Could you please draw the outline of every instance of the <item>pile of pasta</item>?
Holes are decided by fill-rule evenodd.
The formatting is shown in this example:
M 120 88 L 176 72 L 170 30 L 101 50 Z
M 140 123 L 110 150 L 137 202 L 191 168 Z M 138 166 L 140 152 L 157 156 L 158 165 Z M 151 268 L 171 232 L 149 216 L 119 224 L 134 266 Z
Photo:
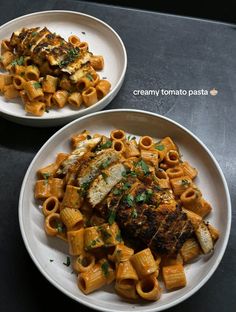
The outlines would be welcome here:
M 193 182 L 197 175 L 197 170 L 187 162 L 182 160 L 178 148 L 169 136 L 157 142 L 149 136 L 140 137 L 139 141 L 133 136 L 127 136 L 123 130 L 113 130 L 108 138 L 99 134 L 92 135 L 87 131 L 74 135 L 72 139 L 73 150 L 71 154 L 59 153 L 56 158 L 55 162 L 38 170 L 38 179 L 35 186 L 35 199 L 43 201 L 42 210 L 45 217 L 44 226 L 47 235 L 61 238 L 68 243 L 69 253 L 73 258 L 73 269 L 78 275 L 77 281 L 79 289 L 84 293 L 88 294 L 102 287 L 115 281 L 115 289 L 118 294 L 129 299 L 158 300 L 161 296 L 162 290 L 160 284 L 160 280 L 164 281 L 165 288 L 169 291 L 186 286 L 186 277 L 184 269 L 184 265 L 194 260 L 200 255 L 211 252 L 219 236 L 218 230 L 208 223 L 204 222 L 205 216 L 211 212 L 211 206 L 202 196 L 201 192 Z M 127 166 L 132 166 L 132 162 L 141 158 L 148 168 L 155 171 L 156 178 L 160 187 L 172 189 L 177 204 L 181 206 L 194 228 L 194 235 L 186 240 L 177 255 L 168 255 L 155 253 L 148 247 L 140 250 L 123 240 L 121 231 L 116 221 L 110 222 L 99 216 L 89 204 L 82 199 L 81 188 L 75 185 L 75 180 L 71 179 L 72 171 L 68 170 L 66 175 L 62 178 L 57 175 L 65 161 L 78 155 L 76 148 L 79 144 L 100 137 L 103 143 L 100 147 L 114 149 L 120 156 L 121 161 Z
M 17 45 L 20 45 L 22 40 L 16 45 L 14 41 L 15 32 L 10 39 L 2 40 L 1 45 L 0 68 L 9 72 L 6 74 L 0 74 L 0 92 L 4 95 L 5 99 L 10 100 L 20 97 L 22 101 L 26 113 L 36 116 L 41 116 L 46 112 L 53 108 L 60 109 L 68 104 L 74 109 L 85 108 L 95 104 L 109 93 L 111 86 L 110 82 L 104 78 L 102 80 L 97 72 L 104 68 L 104 60 L 102 55 L 93 55 L 89 50 L 88 43 L 80 40 L 76 35 L 69 36 L 68 42 L 55 34 L 50 33 L 49 36 L 54 36 L 56 40 L 61 40 L 61 46 L 62 50 L 69 43 L 69 47 L 65 56 L 65 60 L 56 63 L 56 65 L 50 65 L 55 63 L 54 56 L 58 48 L 58 46 L 54 47 L 55 53 L 52 46 L 47 46 L 53 50 L 46 59 L 40 59 L 37 54 L 37 46 L 40 46 L 40 39 L 34 50 L 31 50 L 17 49 Z M 74 62 L 80 62 L 80 54 L 86 53 L 87 63 L 83 64 L 72 76 L 69 71 L 63 70 L 63 66 L 72 64 L 74 67 Z M 32 28 L 28 30 L 32 39 L 40 34 L 40 30 Z M 42 45 L 41 52 L 46 48 Z M 46 40 L 43 36 L 41 40 Z M 27 45 L 32 47 L 32 44 Z

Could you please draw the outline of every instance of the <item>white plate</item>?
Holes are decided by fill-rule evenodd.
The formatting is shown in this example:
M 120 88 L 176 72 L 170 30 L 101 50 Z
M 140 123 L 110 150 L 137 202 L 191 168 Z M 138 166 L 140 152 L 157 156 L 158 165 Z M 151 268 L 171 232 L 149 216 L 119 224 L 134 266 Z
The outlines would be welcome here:
M 29 253 L 35 263 L 44 276 L 54 285 L 64 293 L 83 304 L 102 311 L 143 311 L 147 312 L 164 310 L 186 299 L 202 287 L 215 271 L 221 260 L 227 244 L 230 231 L 231 217 L 231 209 L 229 191 L 221 169 L 213 156 L 202 142 L 188 130 L 170 119 L 151 113 L 134 110 L 110 110 L 89 115 L 72 122 L 61 129 L 48 140 L 40 150 L 32 162 L 25 176 L 22 186 L 19 203 L 19 218 L 22 235 Z M 54 161 L 56 153 L 69 151 L 69 140 L 72 134 L 87 129 L 94 133 L 102 133 L 106 135 L 114 128 L 120 128 L 131 134 L 138 136 L 146 134 L 158 138 L 170 135 L 178 145 L 185 159 L 198 169 L 199 175 L 196 182 L 202 191 L 204 196 L 213 205 L 213 211 L 209 218 L 210 222 L 218 228 L 221 234 L 219 240 L 216 244 L 214 253 L 210 256 L 203 256 L 193 264 L 186 266 L 187 286 L 177 291 L 168 293 L 164 291 L 160 300 L 156 302 L 146 303 L 130 303 L 117 296 L 112 287 L 100 290 L 87 296 L 80 292 L 76 284 L 76 276 L 71 274 L 71 268 L 64 265 L 67 254 L 67 244 L 58 239 L 46 237 L 43 227 L 43 216 L 39 208 L 35 205 L 33 191 L 37 169 Z M 55 260 L 50 264 L 50 259 Z
M 39 127 L 63 125 L 77 118 L 87 114 L 101 110 L 112 101 L 120 89 L 124 79 L 127 65 L 127 57 L 125 48 L 121 39 L 115 31 L 108 25 L 102 21 L 94 17 L 81 13 L 69 11 L 47 11 L 43 12 L 39 12 L 19 17 L 5 24 L 0 27 L 0 39 L 9 38 L 13 32 L 23 27 L 45 26 L 50 30 L 57 33 L 66 39 L 72 34 L 76 34 L 84 41 L 88 42 L 90 51 L 97 55 L 103 55 L 105 63 L 104 69 L 99 72 L 100 78 L 105 77 L 112 83 L 111 91 L 101 100 L 94 105 L 88 108 L 82 108 L 78 110 L 74 110 L 67 106 L 62 109 L 56 110 L 52 110 L 41 117 L 36 117 L 27 115 L 22 106 L 19 100 L 8 102 L 0 94 L 0 112 L 3 117 L 17 123 L 26 125 Z

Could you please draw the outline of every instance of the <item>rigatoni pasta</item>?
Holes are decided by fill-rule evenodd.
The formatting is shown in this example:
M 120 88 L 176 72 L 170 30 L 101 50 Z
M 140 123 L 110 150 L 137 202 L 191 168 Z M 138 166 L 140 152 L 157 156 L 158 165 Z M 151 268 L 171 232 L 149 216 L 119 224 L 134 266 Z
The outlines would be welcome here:
M 162 294 L 160 283 L 160 276 L 164 282 L 165 289 L 171 291 L 186 286 L 187 282 L 185 271 L 185 265 L 197 260 L 200 255 L 211 253 L 220 234 L 216 228 L 204 220 L 206 216 L 212 209 L 195 183 L 197 169 L 182 159 L 179 149 L 171 137 L 165 137 L 160 142 L 149 136 L 143 136 L 139 139 L 131 135 L 127 135 L 123 129 L 113 129 L 108 136 L 99 133 L 93 134 L 86 130 L 71 137 L 72 153 L 59 153 L 55 161 L 37 171 L 37 180 L 35 184 L 35 199 L 42 202 L 42 210 L 44 217 L 44 227 L 47 235 L 62 238 L 67 242 L 69 255 L 73 257 L 72 264 L 73 270 L 78 274 L 77 281 L 79 289 L 86 295 L 114 281 L 114 288 L 117 294 L 127 299 L 137 300 L 140 298 L 149 301 L 159 300 Z M 70 38 L 76 46 L 76 37 Z

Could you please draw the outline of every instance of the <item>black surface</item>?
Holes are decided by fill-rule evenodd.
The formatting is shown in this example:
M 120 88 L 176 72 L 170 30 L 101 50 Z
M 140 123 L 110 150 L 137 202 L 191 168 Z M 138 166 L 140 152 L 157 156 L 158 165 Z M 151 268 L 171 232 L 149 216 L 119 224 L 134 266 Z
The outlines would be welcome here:
M 39 10 L 62 9 L 81 11 L 98 17 L 110 24 L 121 36 L 127 49 L 128 57 L 128 69 L 124 84 L 116 99 L 106 108 L 138 108 L 162 114 L 175 120 L 193 131 L 210 149 L 218 161 L 227 179 L 231 195 L 233 211 L 233 222 L 230 240 L 225 256 L 212 278 L 193 297 L 168 311 L 195 312 L 203 311 L 226 312 L 235 311 L 236 301 L 235 291 L 236 287 L 236 267 L 235 263 L 236 249 L 236 219 L 234 207 L 236 201 L 235 188 L 236 162 L 236 141 L 234 132 L 236 119 L 236 109 L 235 105 L 236 95 L 236 26 L 208 22 L 153 13 L 83 3 L 75 1 L 44 1 L 17 0 L 0 2 L 0 24 L 18 16 Z M 8 312 L 13 311 L 44 311 L 49 301 L 53 303 L 54 311 L 60 311 L 65 304 L 67 310 L 88 310 L 65 296 L 47 282 L 32 262 L 23 244 L 18 224 L 18 198 L 23 177 L 30 162 L 39 148 L 58 129 L 54 128 L 42 129 L 19 126 L 0 118 L 0 265 L 1 269 L 0 288 L 0 311 Z M 197 96 L 193 97 L 183 96 L 133 96 L 133 89 L 212 89 L 213 87 L 219 90 L 218 96 Z

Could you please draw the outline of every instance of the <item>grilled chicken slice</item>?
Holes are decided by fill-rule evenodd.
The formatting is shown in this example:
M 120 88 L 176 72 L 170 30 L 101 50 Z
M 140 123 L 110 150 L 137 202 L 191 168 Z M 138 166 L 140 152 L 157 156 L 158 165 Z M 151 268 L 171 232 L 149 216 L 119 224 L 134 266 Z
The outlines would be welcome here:
M 106 197 L 111 190 L 123 177 L 122 173 L 125 173 L 125 169 L 124 165 L 120 163 L 117 163 L 112 165 L 101 173 L 91 184 L 88 190 L 87 197 L 90 204 L 94 207 L 100 203 Z
M 81 168 L 77 181 L 78 186 L 81 186 L 89 184 L 95 177 L 99 175 L 102 170 L 106 168 L 111 164 L 118 161 L 119 159 L 119 154 L 112 149 L 107 149 L 100 152 L 87 164 Z
M 10 41 L 10 45 L 15 48 L 18 53 L 24 55 L 30 56 L 35 63 L 39 65 L 46 61 L 52 66 L 58 66 L 62 71 L 67 73 L 71 75 L 77 72 L 76 77 L 80 76 L 80 77 L 86 74 L 82 66 L 90 61 L 91 54 L 89 51 L 81 50 L 70 43 L 66 41 L 58 35 L 49 31 L 46 27 L 40 30 L 40 27 L 35 28 L 23 28 L 22 30 L 14 32 L 11 37 Z M 72 81 L 78 81 L 73 78 Z
M 56 173 L 59 176 L 65 176 L 72 167 L 78 164 L 79 161 L 84 157 L 86 153 L 94 148 L 100 143 L 101 139 L 101 137 L 96 137 L 98 138 L 88 139 L 84 140 L 79 142 L 76 148 L 68 158 L 64 161 L 62 163 Z

